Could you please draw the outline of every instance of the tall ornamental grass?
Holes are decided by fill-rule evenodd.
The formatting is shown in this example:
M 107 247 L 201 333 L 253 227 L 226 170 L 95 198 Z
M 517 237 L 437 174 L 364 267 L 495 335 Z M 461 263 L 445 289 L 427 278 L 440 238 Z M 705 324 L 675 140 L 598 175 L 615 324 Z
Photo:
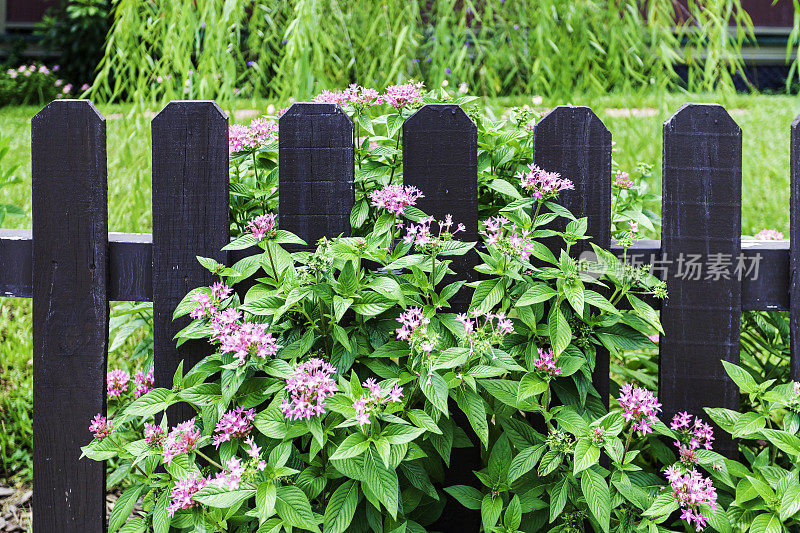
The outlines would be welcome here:
M 435 87 L 443 82 L 465 84 L 482 96 L 537 93 L 564 99 L 576 94 L 602 94 L 614 90 L 667 90 L 682 85 L 675 68 L 685 65 L 688 69 L 688 90 L 733 89 L 732 78 L 742 65 L 741 48 L 752 35 L 752 22 L 737 0 L 689 0 L 686 9 L 671 0 L 583 0 L 577 3 L 560 0 L 386 0 L 378 1 L 338 0 L 173 0 L 166 2 L 115 0 L 113 25 L 93 89 L 93 98 L 151 103 L 178 98 L 213 98 L 226 103 L 237 96 L 257 96 L 307 98 L 321 90 L 357 82 L 381 87 L 413 77 Z

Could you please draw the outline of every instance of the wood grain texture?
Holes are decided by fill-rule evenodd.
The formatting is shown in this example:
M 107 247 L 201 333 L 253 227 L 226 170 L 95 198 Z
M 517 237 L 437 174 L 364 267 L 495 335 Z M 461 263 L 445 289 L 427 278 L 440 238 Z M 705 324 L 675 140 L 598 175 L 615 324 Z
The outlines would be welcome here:
M 790 158 L 791 172 L 790 195 L 790 284 L 789 292 L 790 303 L 791 360 L 790 360 L 791 378 L 796 381 L 800 381 L 800 115 L 791 123 Z
M 695 276 L 680 276 L 680 255 L 698 254 L 701 263 L 708 264 L 714 254 L 725 254 L 735 259 L 741 250 L 741 160 L 742 140 L 741 129 L 721 106 L 714 104 L 687 104 L 680 108 L 664 125 L 663 172 L 662 251 L 671 262 L 667 270 L 668 297 L 662 305 L 661 318 L 664 331 L 660 344 L 659 396 L 663 406 L 663 420 L 670 420 L 675 413 L 683 410 L 705 417 L 702 407 L 724 407 L 736 410 L 739 405 L 739 389 L 728 377 L 720 361 L 738 362 L 740 349 L 741 284 L 734 275 L 727 279 L 714 279 L 704 270 L 700 279 L 687 279 Z M 730 455 L 736 454 L 736 446 L 722 431 L 716 431 L 715 449 Z
M 588 229 L 587 234 L 593 237 L 592 242 L 607 249 L 611 242 L 611 183 L 612 137 L 610 132 L 590 108 L 581 106 L 558 106 L 545 115 L 534 127 L 534 160 L 538 166 L 547 171 L 559 173 L 573 182 L 575 190 L 564 190 L 559 195 L 559 202 L 577 217 L 587 217 Z M 597 347 L 593 383 L 605 405 L 609 404 L 610 366 L 609 352 L 602 347 Z M 576 243 L 571 250 L 573 257 L 592 249 L 588 240 Z M 551 247 L 563 246 L 563 242 L 555 238 L 546 240 Z M 566 220 L 559 219 L 553 223 L 555 228 L 562 229 L 566 227 Z M 558 257 L 560 248 L 552 251 Z
M 228 254 L 220 250 L 230 241 L 228 208 L 228 118 L 215 103 L 208 101 L 176 101 L 168 103 L 152 120 L 153 273 L 154 349 L 155 382 L 157 387 L 172 388 L 172 377 L 180 361 L 184 360 L 185 372 L 212 350 L 206 341 L 187 342 L 177 349 L 174 335 L 189 323 L 188 316 L 173 322 L 172 317 L 176 305 L 193 288 L 212 283 L 212 275 L 197 261 L 196 256 L 210 257 L 225 264 Z M 171 424 L 193 416 L 194 411 L 185 403 L 168 412 Z
M 294 233 L 311 245 L 323 237 L 350 236 L 350 215 L 354 202 L 354 171 L 353 124 L 349 117 L 335 104 L 295 103 L 279 118 L 279 227 Z
M 105 120 L 89 101 L 83 100 L 53 101 L 33 118 L 31 127 L 33 239 L 32 275 L 33 287 L 33 432 L 35 493 L 33 499 L 33 514 L 36 531 L 71 533 L 105 531 L 105 463 L 80 458 L 80 447 L 93 440 L 87 426 L 94 415 L 105 411 L 109 308 L 107 294 L 107 189 Z

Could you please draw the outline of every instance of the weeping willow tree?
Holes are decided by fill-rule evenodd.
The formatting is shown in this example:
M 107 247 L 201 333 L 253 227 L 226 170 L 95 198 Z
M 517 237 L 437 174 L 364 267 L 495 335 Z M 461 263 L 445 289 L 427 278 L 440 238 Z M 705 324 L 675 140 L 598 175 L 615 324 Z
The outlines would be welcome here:
M 379 87 L 414 77 L 431 86 L 443 83 L 467 83 L 473 92 L 484 95 L 541 94 L 567 99 L 575 94 L 600 94 L 615 90 L 670 89 L 682 84 L 677 68 L 688 69 L 688 90 L 732 90 L 734 76 L 742 67 L 741 48 L 752 35 L 752 23 L 737 0 L 691 0 L 682 8 L 673 0 L 480 0 L 115 0 L 114 21 L 92 91 L 94 98 L 152 104 L 179 98 L 213 98 L 230 106 L 237 96 L 263 96 L 304 99 L 323 89 L 340 88 L 352 82 Z

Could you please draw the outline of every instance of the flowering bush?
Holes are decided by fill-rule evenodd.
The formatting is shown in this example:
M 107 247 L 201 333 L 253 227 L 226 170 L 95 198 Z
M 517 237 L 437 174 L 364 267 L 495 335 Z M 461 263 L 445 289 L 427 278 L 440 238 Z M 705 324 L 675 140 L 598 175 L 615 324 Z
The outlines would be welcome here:
M 89 88 L 86 84 L 79 90 L 58 77 L 59 65 L 54 65 L 52 69 L 42 64 L 22 65 L 15 69 L 9 69 L 4 72 L 0 72 L 0 105 L 43 104 L 55 99 L 72 97 Z

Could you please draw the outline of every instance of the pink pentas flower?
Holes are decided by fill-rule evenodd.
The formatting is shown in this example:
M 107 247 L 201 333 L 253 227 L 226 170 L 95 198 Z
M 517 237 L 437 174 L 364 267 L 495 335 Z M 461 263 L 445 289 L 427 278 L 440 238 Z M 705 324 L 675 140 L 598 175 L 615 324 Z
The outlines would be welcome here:
M 627 172 L 621 171 L 617 171 L 614 177 L 613 185 L 621 189 L 631 189 L 634 185 L 633 181 L 631 181 Z
M 89 430 L 93 433 L 95 439 L 102 439 L 112 433 L 113 427 L 107 418 L 98 413 L 94 417 L 89 426 Z
M 193 473 L 186 477 L 176 480 L 175 485 L 170 492 L 171 501 L 167 509 L 169 516 L 173 517 L 178 510 L 192 508 L 199 504 L 192 499 L 192 496 L 209 483 L 209 478 L 203 477 L 198 473 Z
M 538 348 L 539 357 L 535 359 L 533 364 L 536 369 L 540 371 L 540 373 L 546 376 L 557 376 L 562 374 L 562 370 L 556 363 L 553 349 L 546 350 Z
M 278 137 L 278 124 L 273 121 L 266 118 L 257 118 L 252 121 L 250 125 L 250 131 L 253 138 L 258 144 L 261 144 L 271 140 L 276 140 Z
M 325 399 L 333 395 L 338 389 L 332 377 L 336 372 L 336 368 L 319 358 L 314 358 L 295 366 L 294 373 L 286 382 L 285 388 L 290 397 L 284 399 L 280 407 L 286 418 L 296 420 L 307 420 L 314 416 L 321 416 L 325 414 Z
M 492 359 L 496 358 L 492 351 L 492 347 L 500 343 L 507 334 L 513 333 L 513 322 L 502 313 L 484 313 L 476 309 L 472 311 L 472 317 L 465 313 L 461 313 L 456 316 L 456 320 L 463 325 L 465 341 L 469 342 L 471 353 L 492 353 Z
M 273 237 L 276 233 L 276 215 L 272 213 L 261 215 L 254 218 L 248 222 L 248 227 L 258 241 L 262 241 L 263 239 Z
M 232 440 L 233 438 L 242 437 L 249 434 L 252 429 L 252 423 L 255 417 L 255 413 L 253 409 L 246 410 L 241 406 L 237 406 L 236 408 L 224 414 L 219 421 L 214 431 L 213 443 L 216 448 L 224 442 Z
M 240 366 L 244 365 L 248 356 L 252 355 L 262 359 L 267 359 L 276 355 L 278 347 L 274 336 L 266 331 L 267 325 L 248 322 L 241 324 L 237 323 L 229 325 L 227 330 L 216 337 L 220 344 L 220 350 L 224 353 L 231 353 Z M 215 335 L 213 327 L 211 335 Z M 218 322 L 215 326 L 221 326 Z M 228 313 L 227 317 L 233 316 Z
M 681 517 L 691 526 L 693 521 L 697 532 L 702 531 L 706 525 L 708 519 L 700 511 L 702 505 L 708 505 L 712 510 L 716 509 L 717 494 L 710 478 L 704 478 L 697 470 L 693 469 L 685 473 L 671 465 L 664 472 L 669 482 L 673 494 L 681 509 Z
M 669 428 L 678 433 L 678 439 L 674 443 L 679 450 L 681 457 L 681 462 L 685 464 L 693 464 L 697 462 L 697 455 L 694 451 L 702 447 L 707 450 L 711 450 L 714 439 L 712 427 L 700 418 L 695 416 L 693 422 L 691 415 L 685 412 L 675 414 Z
M 417 200 L 424 197 L 421 191 L 413 186 L 396 185 L 389 185 L 379 190 L 376 190 L 370 193 L 371 205 L 379 209 L 385 209 L 394 214 L 403 214 L 406 207 L 415 205 Z
M 145 375 L 142 370 L 138 370 L 134 378 L 135 389 L 133 397 L 138 398 L 151 391 L 154 386 L 154 370 L 152 367 Z
M 204 293 L 196 293 L 190 297 L 190 300 L 195 303 L 195 307 L 190 313 L 190 317 L 193 319 L 199 319 L 213 316 L 217 309 L 211 296 Z
M 336 91 L 323 90 L 321 93 L 313 97 L 313 102 L 318 103 L 341 104 L 343 101 L 344 96 L 342 92 Z
M 144 428 L 144 440 L 149 446 L 154 447 L 160 444 L 163 439 L 165 435 L 164 429 L 161 426 L 153 424 L 146 424 Z
M 370 423 L 372 414 L 377 413 L 381 405 L 389 402 L 402 403 L 402 394 L 403 388 L 396 384 L 391 388 L 381 388 L 374 378 L 369 378 L 361 385 L 368 389 L 369 394 L 358 399 L 352 404 L 356 414 L 355 418 L 359 425 L 366 425 Z
M 486 219 L 483 223 L 484 229 L 480 231 L 487 245 L 491 245 L 496 247 L 501 251 L 509 255 L 517 256 L 524 261 L 528 261 L 534 250 L 534 241 L 529 230 L 522 228 L 510 223 L 509 220 L 502 216 L 497 216 Z
M 242 480 L 242 476 L 246 469 L 238 457 L 234 456 L 229 459 L 226 463 L 226 469 L 216 474 L 215 481 L 220 485 L 230 490 L 235 490 L 239 488 Z
M 754 236 L 758 240 L 767 241 L 771 241 L 782 240 L 784 237 L 783 233 L 773 229 L 763 229 Z
M 125 370 L 116 369 L 107 373 L 107 393 L 109 398 L 119 398 L 123 393 L 127 391 L 130 378 L 129 374 Z
M 179 454 L 188 453 L 195 449 L 196 444 L 201 436 L 199 431 L 195 426 L 194 419 L 190 419 L 175 426 L 169 433 L 164 440 L 163 457 L 165 463 L 170 464 L 173 459 Z
M 438 221 L 432 217 L 426 217 L 419 220 L 417 225 L 411 224 L 406 228 L 406 234 L 403 238 L 405 243 L 412 243 L 420 249 L 424 251 L 434 249 L 446 240 L 450 239 L 455 234 L 466 231 L 464 224 L 459 223 L 454 231 L 451 231 L 453 224 L 452 216 L 448 214 L 443 221 Z M 439 231 L 435 233 L 431 231 L 431 226 L 433 222 L 437 223 Z
M 661 409 L 661 405 L 653 394 L 648 390 L 634 386 L 630 384 L 624 384 L 621 389 L 621 393 L 618 399 L 620 405 L 623 409 L 623 416 L 627 421 L 632 422 L 632 431 L 639 431 L 642 436 L 652 431 L 652 427 L 657 418 L 657 414 Z
M 258 146 L 258 142 L 254 133 L 251 129 L 245 126 L 235 124 L 230 126 L 229 127 L 229 152 L 232 153 L 252 150 Z
M 421 91 L 423 84 L 410 81 L 404 84 L 393 85 L 386 88 L 385 94 L 381 97 L 382 102 L 398 109 L 405 107 L 409 105 L 422 102 L 423 96 Z
M 574 189 L 574 185 L 571 180 L 564 178 L 558 173 L 548 172 L 540 168 L 534 164 L 529 164 L 527 171 L 516 172 L 515 177 L 520 180 L 520 186 L 531 192 L 532 196 L 535 200 L 544 200 L 553 197 L 563 190 L 570 190 Z

